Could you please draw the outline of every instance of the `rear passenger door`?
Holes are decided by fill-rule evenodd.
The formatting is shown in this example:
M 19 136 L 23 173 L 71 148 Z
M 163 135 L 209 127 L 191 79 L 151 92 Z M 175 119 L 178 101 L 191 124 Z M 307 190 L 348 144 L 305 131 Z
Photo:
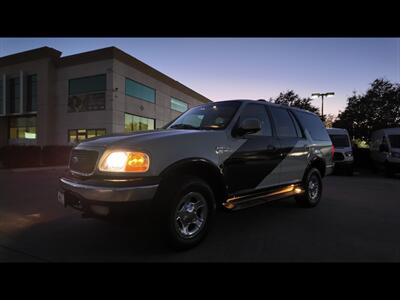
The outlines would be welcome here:
M 301 181 L 307 165 L 308 149 L 308 143 L 294 115 L 290 111 L 289 109 L 278 107 L 272 107 L 271 105 L 270 109 L 279 142 L 281 146 L 280 153 L 282 160 L 280 164 L 280 179 L 282 184 L 291 183 Z
M 279 173 L 275 170 L 280 161 L 279 150 L 279 143 L 273 133 L 271 121 L 266 109 L 266 105 L 253 103 L 249 103 L 243 108 L 236 126 L 245 119 L 250 118 L 257 118 L 261 124 L 261 130 L 253 134 L 248 134 L 234 138 L 246 140 L 224 163 L 224 173 L 226 177 L 228 188 L 228 192 L 232 194 L 252 192 L 256 189 L 268 187 L 279 183 Z

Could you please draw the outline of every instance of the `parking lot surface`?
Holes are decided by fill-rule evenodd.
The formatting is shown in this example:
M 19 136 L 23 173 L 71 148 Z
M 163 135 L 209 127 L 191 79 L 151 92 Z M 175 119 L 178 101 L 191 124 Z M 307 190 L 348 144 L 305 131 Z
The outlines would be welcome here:
M 63 170 L 51 170 L 15 172 L 0 170 L 0 262 L 20 261 L 27 262 L 85 262 L 89 261 L 180 262 L 330 262 L 338 261 L 347 262 L 355 261 L 400 262 L 400 178 L 389 179 L 379 175 L 373 175 L 365 171 L 352 177 L 342 176 L 330 176 L 324 179 L 323 198 L 317 208 L 307 209 L 297 207 L 293 198 L 282 200 L 235 212 L 218 212 L 212 229 L 206 239 L 196 248 L 183 252 L 173 252 L 151 234 L 151 225 L 143 214 L 133 214 L 130 220 L 112 223 L 99 220 L 82 218 L 80 213 L 70 208 L 65 209 L 56 201 L 57 179 Z

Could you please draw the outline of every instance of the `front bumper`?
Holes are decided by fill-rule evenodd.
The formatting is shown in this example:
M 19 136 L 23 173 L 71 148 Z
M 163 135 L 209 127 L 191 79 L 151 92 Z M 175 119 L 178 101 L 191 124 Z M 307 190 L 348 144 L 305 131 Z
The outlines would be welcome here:
M 158 187 L 158 184 L 144 186 L 124 187 L 117 187 L 89 185 L 75 182 L 69 179 L 65 178 L 60 178 L 60 184 L 62 190 L 76 194 L 85 199 L 90 200 L 109 203 L 124 202 L 140 201 L 145 200 L 149 200 L 153 199 Z
M 76 209 L 101 215 L 108 215 L 110 212 L 110 208 L 127 205 L 127 204 L 140 203 L 151 201 L 154 197 L 157 191 L 159 185 L 157 184 L 137 186 L 128 187 L 112 186 L 100 186 L 92 184 L 88 184 L 74 181 L 68 178 L 63 177 L 59 179 L 60 187 L 58 198 L 59 201 L 63 203 L 65 207 L 70 206 Z

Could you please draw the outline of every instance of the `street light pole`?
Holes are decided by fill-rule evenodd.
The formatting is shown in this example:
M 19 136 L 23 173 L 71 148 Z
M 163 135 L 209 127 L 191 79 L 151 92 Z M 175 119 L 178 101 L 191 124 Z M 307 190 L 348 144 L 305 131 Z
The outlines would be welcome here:
M 311 97 L 321 97 L 322 102 L 321 105 L 321 116 L 323 120 L 325 120 L 324 113 L 324 97 L 327 97 L 335 95 L 335 93 L 333 92 L 328 92 L 326 93 L 312 93 Z

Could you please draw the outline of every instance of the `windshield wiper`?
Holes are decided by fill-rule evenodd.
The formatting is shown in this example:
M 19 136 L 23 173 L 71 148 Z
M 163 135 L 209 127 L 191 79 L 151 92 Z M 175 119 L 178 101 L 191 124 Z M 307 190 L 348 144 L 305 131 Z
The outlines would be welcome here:
M 171 126 L 168 128 L 173 129 L 194 129 L 196 130 L 200 128 L 196 127 L 195 127 L 191 125 L 187 124 L 176 124 Z
M 215 125 L 212 125 L 208 126 L 203 126 L 198 129 L 209 130 L 214 130 L 219 129 L 222 127 Z

